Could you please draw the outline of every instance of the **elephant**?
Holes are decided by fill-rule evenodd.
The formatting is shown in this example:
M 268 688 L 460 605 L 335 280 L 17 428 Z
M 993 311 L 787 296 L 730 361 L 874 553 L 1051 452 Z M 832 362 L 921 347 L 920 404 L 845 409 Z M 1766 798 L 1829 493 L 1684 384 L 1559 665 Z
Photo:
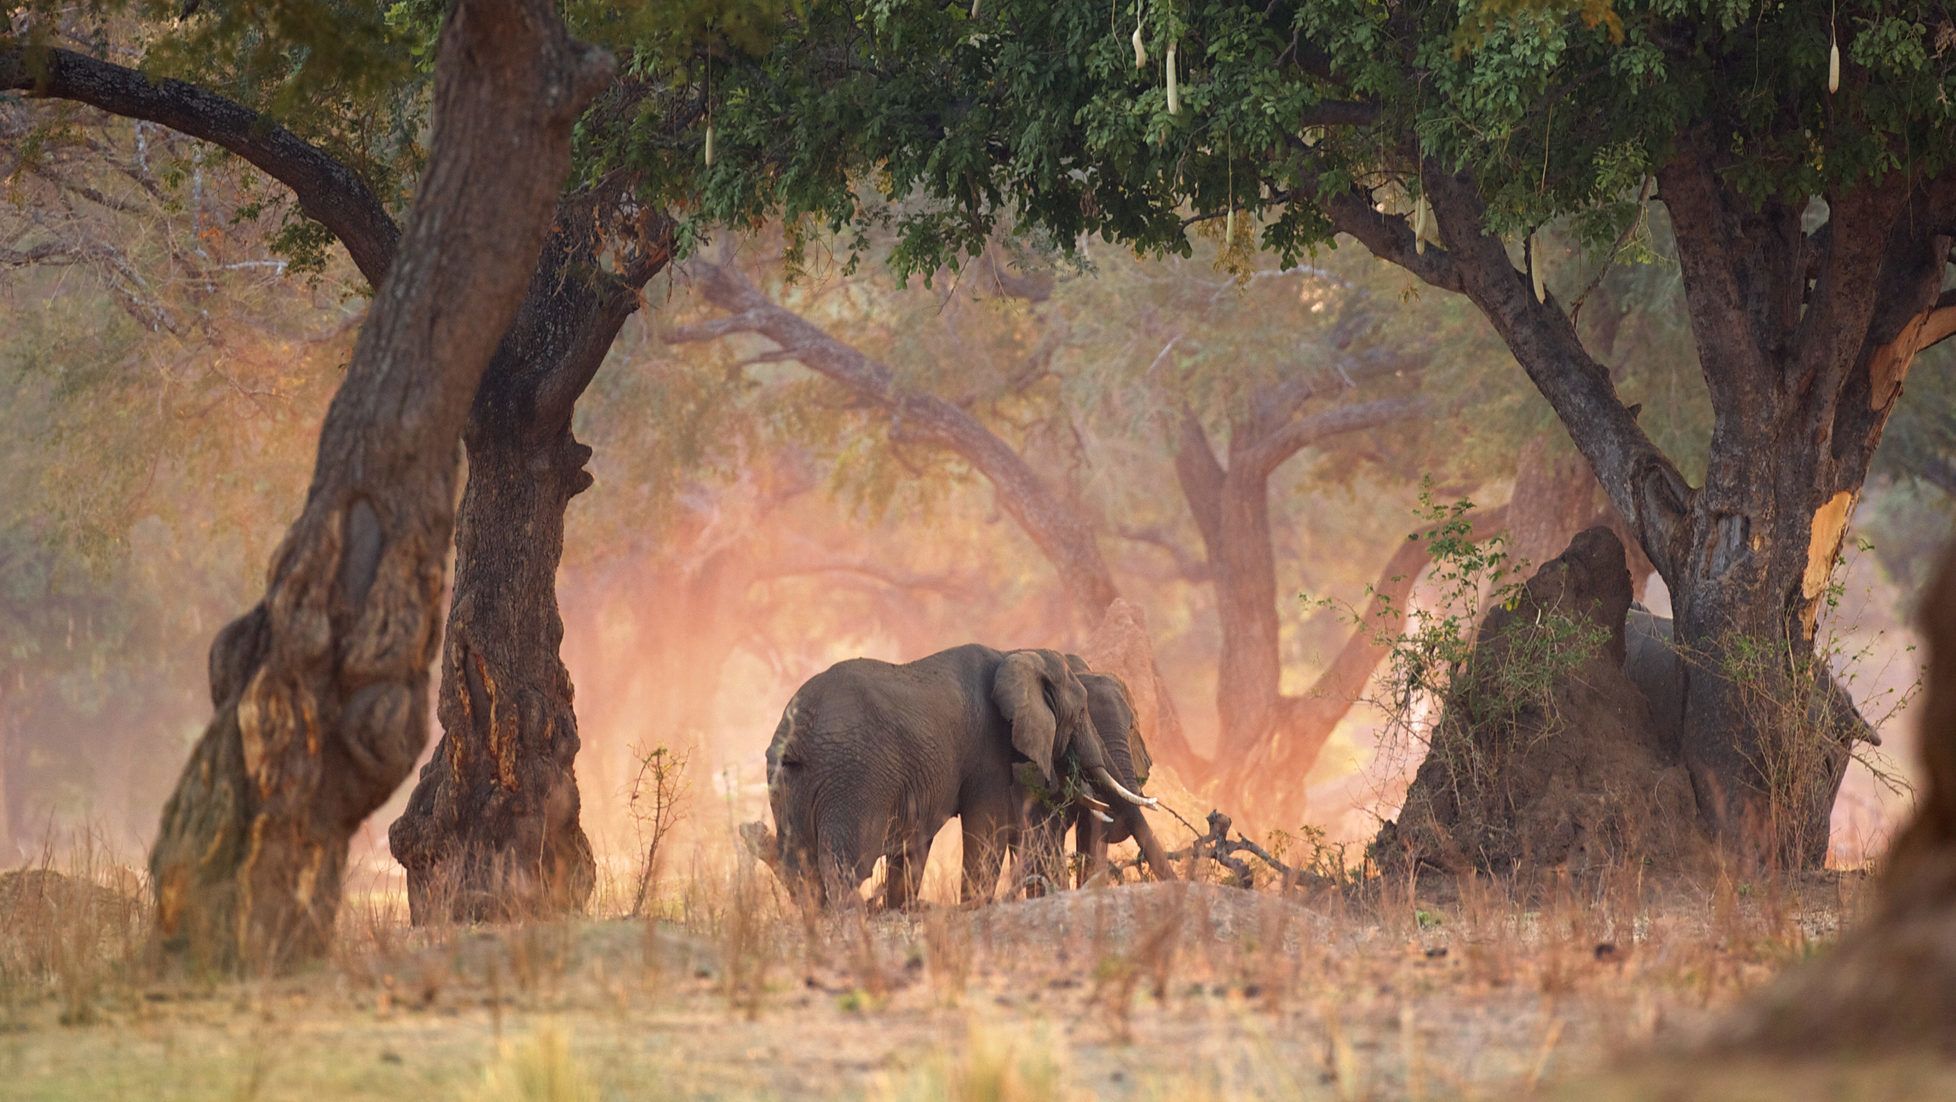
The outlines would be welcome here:
M 952 815 L 960 818 L 965 842 L 960 896 L 968 903 L 990 898 L 1005 852 L 1020 845 L 1035 792 L 1071 791 L 1076 800 L 1106 815 L 1114 803 L 1154 807 L 1154 802 L 1117 779 L 1090 716 L 1088 691 L 1063 654 L 1048 650 L 1001 651 L 970 643 L 900 665 L 860 657 L 837 664 L 804 684 L 789 701 L 767 751 L 767 778 L 776 836 L 763 839 L 764 828 L 748 839 L 796 894 L 819 905 L 852 900 L 880 856 L 887 859 L 884 903 L 901 909 L 914 903 L 932 841 Z M 1066 783 L 1077 774 L 1086 787 Z
M 1650 705 L 1655 732 L 1661 745 L 1672 755 L 1681 754 L 1691 663 L 1677 647 L 1672 619 L 1653 614 L 1641 604 L 1633 603 L 1626 615 L 1624 672 L 1643 694 Z M 1816 666 L 1817 690 L 1807 704 L 1807 716 L 1818 730 L 1832 730 L 1836 742 L 1845 747 L 1858 740 L 1880 746 L 1880 733 L 1861 715 L 1852 698 L 1823 662 Z
M 1160 880 L 1176 879 L 1171 860 L 1145 819 L 1138 805 L 1116 800 L 1103 812 L 1079 804 L 1056 809 L 1040 808 L 1028 833 L 1024 858 L 1053 885 L 1061 884 L 1061 859 L 1066 830 L 1074 832 L 1076 853 L 1083 859 L 1078 868 L 1077 885 L 1082 886 L 1107 869 L 1107 847 L 1133 838 L 1153 875 Z M 1129 690 L 1118 677 L 1090 671 L 1083 660 L 1068 654 L 1067 661 L 1087 690 L 1090 717 L 1103 745 L 1114 777 L 1135 791 L 1143 791 L 1153 765 L 1140 730 Z

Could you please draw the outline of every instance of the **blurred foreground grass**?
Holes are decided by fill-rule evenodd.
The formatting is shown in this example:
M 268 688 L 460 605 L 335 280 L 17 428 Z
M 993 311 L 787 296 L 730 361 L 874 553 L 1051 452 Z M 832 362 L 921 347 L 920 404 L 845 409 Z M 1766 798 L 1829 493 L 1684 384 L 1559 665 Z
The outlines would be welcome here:
M 1586 885 L 1473 882 L 1302 896 L 1183 883 L 1128 886 L 964 910 L 802 919 L 760 871 L 726 853 L 666 882 L 651 920 L 602 917 L 622 894 L 602 893 L 593 918 L 510 927 L 411 929 L 398 888 L 383 879 L 349 896 L 334 957 L 294 976 L 239 981 L 164 976 L 147 958 L 140 878 L 94 853 L 0 877 L 0 1096 L 9 1099 L 481 1099 L 1155 1099 L 1870 1098 L 1956 1096 L 1950 1069 L 1924 1063 L 1815 1068 L 1699 1062 L 1670 1052 L 1731 1001 L 1825 943 L 1856 908 L 1865 878 L 1845 873 L 1763 884 L 1721 876 L 1660 888 L 1631 873 Z

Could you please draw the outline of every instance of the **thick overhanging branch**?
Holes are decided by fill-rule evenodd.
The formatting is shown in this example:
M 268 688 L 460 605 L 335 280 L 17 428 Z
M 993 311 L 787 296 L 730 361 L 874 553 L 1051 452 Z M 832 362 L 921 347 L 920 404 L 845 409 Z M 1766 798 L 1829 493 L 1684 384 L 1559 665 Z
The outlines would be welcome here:
M 1462 290 L 1494 325 L 1511 352 L 1557 414 L 1604 487 L 1613 505 L 1635 532 L 1654 565 L 1668 578 L 1675 578 L 1684 558 L 1683 545 L 1693 491 L 1670 458 L 1648 437 L 1616 391 L 1607 369 L 1591 356 L 1553 296 L 1538 302 L 1523 274 L 1510 262 L 1504 241 L 1484 231 L 1485 210 L 1473 181 L 1429 165 L 1424 177 L 1452 263 L 1462 279 Z
M 377 287 L 392 262 L 401 231 L 371 188 L 350 168 L 302 138 L 243 105 L 193 85 L 175 80 L 154 80 L 132 69 L 63 49 L 32 50 L 11 36 L 0 37 L 0 88 L 87 104 L 118 116 L 154 122 L 217 145 L 240 157 L 291 188 L 305 214 L 325 226 L 341 241 L 368 282 Z
M 1355 186 L 1344 190 L 1316 196 L 1317 204 L 1336 230 L 1357 240 L 1375 255 L 1405 269 L 1432 286 L 1457 293 L 1465 291 L 1462 276 L 1454 259 L 1446 249 L 1430 244 L 1422 251 L 1413 227 L 1404 216 L 1388 214 L 1378 210 L 1369 194 Z M 1308 191 L 1317 187 L 1315 177 L 1305 180 L 1304 189 Z M 1311 196 L 1298 196 L 1308 201 Z M 1294 140 L 1302 148 L 1301 140 Z

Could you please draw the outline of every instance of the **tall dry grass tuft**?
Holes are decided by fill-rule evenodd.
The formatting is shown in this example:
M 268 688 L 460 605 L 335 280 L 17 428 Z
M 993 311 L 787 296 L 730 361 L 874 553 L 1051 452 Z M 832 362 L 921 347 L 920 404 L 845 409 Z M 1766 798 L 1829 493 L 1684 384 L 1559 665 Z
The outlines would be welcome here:
M 1063 1102 L 1082 1096 L 1066 1086 L 1063 1069 L 1065 1053 L 1046 1029 L 991 1024 L 972 1019 L 961 1044 L 942 1046 L 922 1066 L 886 1085 L 882 1097 L 889 1102 Z
M 728 1004 L 751 1021 L 759 1017 L 767 989 L 768 977 L 779 953 L 779 917 L 774 898 L 753 861 L 739 861 L 726 881 L 725 901 L 718 909 L 723 987 Z
M 475 1096 L 477 1102 L 597 1102 L 600 1093 L 572 1054 L 568 1037 L 562 1026 L 547 1022 L 526 1037 L 499 1041 L 497 1054 L 484 1070 L 482 1085 Z
M 925 911 L 922 921 L 927 971 L 931 983 L 942 1005 L 955 1006 L 962 1000 L 970 982 L 974 956 L 970 917 L 967 912 L 947 907 L 934 907 Z

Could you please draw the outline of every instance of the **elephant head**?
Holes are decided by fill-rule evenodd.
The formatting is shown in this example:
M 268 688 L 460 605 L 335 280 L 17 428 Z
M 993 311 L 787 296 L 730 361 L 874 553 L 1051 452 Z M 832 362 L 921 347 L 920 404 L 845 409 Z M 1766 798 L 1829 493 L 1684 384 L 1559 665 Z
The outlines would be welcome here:
M 1128 788 L 1110 769 L 1115 763 L 1095 727 L 1088 691 L 1074 665 L 1078 660 L 1049 650 L 1022 650 L 1009 653 L 999 665 L 991 696 L 1010 725 L 1013 748 L 1035 765 L 1049 787 L 1059 784 L 1058 765 L 1070 751 L 1093 786 L 1108 796 L 1142 806 L 1155 806 L 1155 801 Z M 1107 803 L 1087 796 L 1088 805 L 1104 813 Z

